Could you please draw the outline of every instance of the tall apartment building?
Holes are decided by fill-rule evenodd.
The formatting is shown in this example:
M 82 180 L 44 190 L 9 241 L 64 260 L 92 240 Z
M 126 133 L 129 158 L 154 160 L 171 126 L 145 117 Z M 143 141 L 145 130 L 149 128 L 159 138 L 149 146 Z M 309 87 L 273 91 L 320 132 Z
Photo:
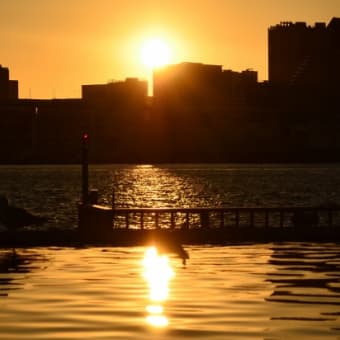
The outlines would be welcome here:
M 325 23 L 317 23 L 313 26 L 309 26 L 304 22 L 282 22 L 278 25 L 269 28 L 268 33 L 268 53 L 269 81 L 274 84 L 290 84 L 332 87 L 339 80 L 340 74 L 340 18 L 333 18 L 327 26 Z
M 5 100 L 18 99 L 18 81 L 16 80 L 10 80 L 9 77 L 9 69 L 0 65 L 0 100 Z

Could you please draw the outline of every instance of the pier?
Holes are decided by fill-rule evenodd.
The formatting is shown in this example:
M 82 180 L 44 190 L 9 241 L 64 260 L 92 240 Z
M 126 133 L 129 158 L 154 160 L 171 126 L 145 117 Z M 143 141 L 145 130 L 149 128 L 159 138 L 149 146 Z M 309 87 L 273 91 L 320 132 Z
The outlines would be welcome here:
M 88 137 L 86 133 L 83 138 L 82 157 L 82 192 L 83 202 L 78 206 L 79 218 L 78 231 L 80 239 L 89 242 L 109 242 L 120 245 L 126 245 L 143 244 L 148 238 L 160 235 L 176 239 L 179 243 L 198 244 L 237 242 L 264 242 L 287 241 L 340 241 L 340 206 L 330 205 L 315 207 L 193 207 L 133 208 L 117 207 L 115 203 L 115 193 L 113 189 L 111 207 L 97 205 L 98 194 L 96 190 L 88 191 Z
M 73 247 L 94 246 L 134 246 L 145 245 L 151 240 L 156 238 L 167 239 L 184 245 L 195 244 L 216 244 L 221 245 L 243 243 L 292 242 L 340 242 L 340 207 L 251 207 L 177 208 L 114 208 L 87 203 L 78 205 L 78 228 L 66 230 L 27 230 L 5 231 L 0 233 L 0 245 L 10 247 L 47 246 L 69 246 Z
M 78 205 L 78 226 L 65 230 L 60 230 L 56 228 L 43 230 L 21 228 L 17 229 L 8 229 L 0 233 L 0 245 L 7 246 L 75 246 L 94 245 L 125 246 L 142 245 L 154 237 L 170 238 L 181 244 L 225 244 L 243 242 L 340 242 L 340 206 L 336 204 L 329 204 L 321 206 L 307 207 L 303 206 L 297 207 L 234 207 L 230 206 L 220 207 L 120 207 L 116 205 L 114 187 L 112 194 L 112 202 L 110 206 L 103 206 L 98 204 L 98 192 L 95 188 L 89 191 L 88 151 L 89 135 L 84 133 L 82 139 L 82 166 L 81 201 Z
M 84 240 L 88 239 L 94 241 L 110 240 L 121 245 L 132 244 L 143 244 L 150 236 L 159 235 L 174 238 L 182 243 L 193 244 L 210 244 L 234 242 L 262 242 L 297 241 L 340 241 L 340 207 L 290 207 L 270 208 L 246 207 L 182 208 L 112 208 L 95 205 L 80 205 L 79 210 L 79 232 Z

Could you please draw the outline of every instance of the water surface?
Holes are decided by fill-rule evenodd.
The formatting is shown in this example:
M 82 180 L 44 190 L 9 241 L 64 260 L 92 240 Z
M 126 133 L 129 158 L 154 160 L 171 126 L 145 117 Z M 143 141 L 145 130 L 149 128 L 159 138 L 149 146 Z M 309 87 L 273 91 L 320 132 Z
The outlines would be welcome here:
M 146 261 L 150 266 L 145 265 L 146 247 L 119 248 L 39 248 L 19 249 L 14 257 L 10 249 L 0 249 L 0 339 L 12 340 L 29 339 L 55 340 L 60 339 L 186 339 L 190 338 L 213 339 L 340 339 L 340 244 L 286 243 L 285 244 L 227 245 L 223 247 L 201 246 L 186 246 L 191 258 L 186 266 L 172 254 Z M 99 203 L 109 206 L 114 191 L 116 206 L 125 207 L 291 206 L 306 206 L 340 202 L 340 165 L 222 165 L 106 165 L 90 167 L 90 185 L 99 190 Z M 0 192 L 6 194 L 14 204 L 49 217 L 49 222 L 44 228 L 75 228 L 77 224 L 77 206 L 80 196 L 80 166 L 0 166 Z
M 201 246 L 187 247 L 191 257 L 186 267 L 172 254 L 164 260 L 150 262 L 146 276 L 145 257 L 146 248 L 141 247 L 125 248 L 37 248 L 20 250 L 14 259 L 9 250 L 0 250 L 0 338 L 8 340 L 33 339 L 145 339 L 153 338 L 174 339 L 202 338 L 200 339 L 340 339 L 340 246 L 335 244 L 311 244 L 289 243 L 284 244 L 239 245 L 220 247 Z
M 99 190 L 99 204 L 112 206 L 112 193 L 114 192 L 116 207 L 203 207 L 216 206 L 228 207 L 309 206 L 340 202 L 340 165 L 241 165 L 219 164 L 209 165 L 190 164 L 186 165 L 94 165 L 90 167 L 90 187 Z M 81 196 L 81 179 L 80 166 L 0 166 L 0 193 L 6 194 L 13 204 L 24 207 L 34 212 L 50 217 L 47 227 L 60 228 L 75 228 L 77 224 L 77 205 Z

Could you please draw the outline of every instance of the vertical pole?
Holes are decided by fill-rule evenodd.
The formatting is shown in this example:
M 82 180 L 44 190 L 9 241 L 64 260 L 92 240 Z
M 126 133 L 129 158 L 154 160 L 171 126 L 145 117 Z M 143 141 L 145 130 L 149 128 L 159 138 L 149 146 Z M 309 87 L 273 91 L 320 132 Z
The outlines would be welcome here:
M 111 206 L 113 211 L 116 207 L 116 194 L 115 190 L 116 191 L 117 175 L 115 174 L 113 175 L 112 184 L 112 195 L 111 200 L 112 198 Z
M 113 178 L 112 189 L 112 198 L 111 204 L 112 216 L 112 220 L 113 228 L 115 223 L 115 219 L 116 213 L 115 215 L 116 201 L 115 185 L 116 183 L 116 177 L 114 174 Z
M 87 133 L 84 133 L 82 137 L 82 203 L 84 204 L 88 204 L 89 200 L 88 189 L 88 139 L 89 137 Z
M 186 229 L 190 229 L 189 228 L 190 221 L 189 212 L 186 213 L 186 218 L 185 227 Z
M 175 227 L 175 214 L 172 210 L 171 215 L 171 229 L 174 229 Z
M 38 107 L 35 107 L 32 119 L 32 139 L 31 143 L 32 143 L 31 147 L 32 159 L 34 162 L 37 161 L 36 156 L 37 156 L 38 138 L 38 115 L 39 111 Z
M 140 216 L 141 225 L 140 223 L 141 226 L 141 230 L 145 229 L 144 228 L 144 212 L 141 212 L 141 218 Z
M 156 229 L 159 229 L 159 214 L 156 210 L 155 215 L 155 223 Z

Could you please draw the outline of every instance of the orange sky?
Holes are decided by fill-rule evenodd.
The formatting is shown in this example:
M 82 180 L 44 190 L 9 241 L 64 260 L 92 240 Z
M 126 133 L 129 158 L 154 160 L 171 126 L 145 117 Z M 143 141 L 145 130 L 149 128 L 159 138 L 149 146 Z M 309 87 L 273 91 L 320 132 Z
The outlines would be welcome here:
M 19 97 L 24 98 L 53 98 L 80 97 L 81 84 L 98 83 L 105 83 L 111 80 L 120 80 L 130 76 L 148 79 L 150 72 L 143 64 L 139 53 L 141 42 L 152 36 L 163 37 L 170 43 L 173 52 L 173 62 L 189 61 L 224 65 L 224 69 L 232 69 L 238 71 L 250 68 L 258 71 L 260 80 L 267 79 L 267 28 L 282 21 L 305 21 L 310 24 L 318 21 L 329 22 L 333 16 L 340 17 L 340 0 L 119 0 L 60 0 L 56 1 L 38 0 L 11 0 L 0 2 L 0 64 L 10 68 L 11 78 L 19 80 Z

